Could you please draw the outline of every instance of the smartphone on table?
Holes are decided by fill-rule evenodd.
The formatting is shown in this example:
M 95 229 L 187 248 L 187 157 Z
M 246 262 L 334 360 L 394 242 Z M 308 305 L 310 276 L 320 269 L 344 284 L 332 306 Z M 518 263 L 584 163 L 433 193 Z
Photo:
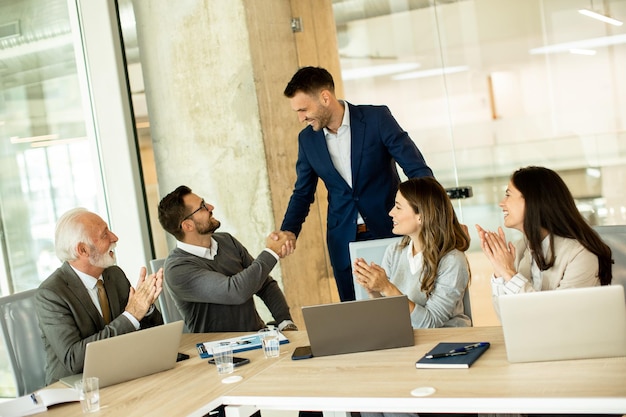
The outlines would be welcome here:
M 313 356 L 310 346 L 300 346 L 295 349 L 292 355 L 292 360 L 298 360 L 312 358 Z

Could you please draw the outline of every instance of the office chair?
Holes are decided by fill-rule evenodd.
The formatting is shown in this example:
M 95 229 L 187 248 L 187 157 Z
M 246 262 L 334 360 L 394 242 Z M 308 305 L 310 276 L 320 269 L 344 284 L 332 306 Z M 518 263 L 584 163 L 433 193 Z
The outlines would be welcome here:
M 626 290 L 626 225 L 611 225 L 607 226 L 594 226 L 593 229 L 596 230 L 605 243 L 612 249 L 612 257 L 614 261 L 612 268 L 612 285 L 622 285 Z
M 26 291 L 0 298 L 0 325 L 5 346 L 12 369 L 18 397 L 42 389 L 45 385 L 45 369 L 46 361 L 45 352 L 34 304 L 34 297 L 36 289 Z
M 159 309 L 163 317 L 164 323 L 169 323 L 181 320 L 184 321 L 183 317 L 171 296 L 164 280 L 161 294 L 159 295 L 158 302 Z M 166 258 L 161 258 L 157 259 L 150 260 L 150 266 L 152 273 L 156 273 L 164 264 Z M 184 333 L 190 333 L 186 323 L 183 330 Z
M 369 262 L 373 262 L 379 265 L 381 264 L 386 249 L 390 244 L 398 242 L 402 237 L 392 237 L 390 238 L 376 239 L 372 240 L 353 242 L 349 242 L 349 250 L 352 265 L 357 257 L 365 259 Z M 361 285 L 356 282 L 356 279 L 353 275 L 353 279 L 356 299 L 359 300 L 367 299 L 369 297 L 367 292 Z M 464 308 L 464 314 L 468 316 L 473 323 L 472 319 L 469 289 L 468 287 L 464 294 L 463 300 Z

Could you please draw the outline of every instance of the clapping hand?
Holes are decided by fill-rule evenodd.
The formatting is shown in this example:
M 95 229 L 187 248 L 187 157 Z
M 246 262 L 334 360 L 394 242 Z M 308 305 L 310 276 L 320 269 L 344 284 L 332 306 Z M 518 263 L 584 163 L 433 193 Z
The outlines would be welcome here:
M 480 239 L 481 249 L 491 263 L 494 270 L 494 276 L 501 277 L 506 281 L 510 280 L 516 273 L 514 266 L 515 255 L 516 253 L 514 245 L 510 242 L 507 243 L 503 230 L 500 226 L 497 233 L 484 230 L 481 226 L 475 225 Z
M 139 321 L 143 319 L 150 307 L 156 301 L 162 290 L 163 280 L 163 268 L 160 268 L 156 273 L 148 275 L 145 267 L 140 268 L 140 277 L 135 288 L 131 287 L 129 294 L 129 300 L 125 309 Z

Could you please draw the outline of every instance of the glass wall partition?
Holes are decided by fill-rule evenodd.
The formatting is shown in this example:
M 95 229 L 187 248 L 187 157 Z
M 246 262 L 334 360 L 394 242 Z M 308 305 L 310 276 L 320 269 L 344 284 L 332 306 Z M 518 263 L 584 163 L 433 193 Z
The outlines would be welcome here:
M 493 230 L 504 223 L 499 204 L 512 171 L 527 165 L 546 166 L 560 173 L 570 188 L 581 211 L 592 225 L 626 224 L 626 77 L 626 25 L 591 18 L 587 10 L 626 22 L 626 0 L 492 0 L 398 1 L 371 2 L 335 0 L 333 4 L 346 99 L 354 103 L 386 104 L 420 148 L 439 181 L 446 187 L 471 185 L 474 197 L 456 201 L 458 215 L 469 228 L 473 243 L 468 254 L 472 266 L 473 286 L 487 285 L 491 271 L 480 251 L 474 223 Z M 505 229 L 509 239 L 518 238 L 517 232 Z
M 88 124 L 92 123 L 90 115 L 84 112 L 84 94 L 81 90 L 78 71 L 85 71 L 77 64 L 67 0 L 43 1 L 0 1 L 0 178 L 0 287 L 2 296 L 36 287 L 60 265 L 54 251 L 54 230 L 56 219 L 65 211 L 79 205 L 101 213 L 106 213 L 96 138 L 88 136 Z M 4 355 L 0 355 L 0 367 L 5 377 L 0 377 L 0 396 L 13 396 L 12 383 Z
M 83 112 L 83 104 L 67 5 L 64 0 L 42 2 L 30 1 L 0 1 L 0 69 L 0 133 L 2 140 L 0 147 L 0 224 L 3 267 L 0 271 L 0 287 L 4 295 L 35 287 L 60 264 L 54 253 L 53 242 L 55 220 L 67 209 L 77 206 L 84 206 L 100 212 L 104 212 L 104 198 L 96 143 L 88 138 L 86 124 L 91 122 Z
M 120 39 L 116 2 L 94 2 L 90 0 L 0 0 L 0 296 L 36 287 L 61 264 L 54 252 L 54 227 L 59 216 L 70 208 L 82 206 L 101 215 L 120 238 L 117 260 L 122 269 L 127 270 L 132 285 L 137 281 L 139 269 L 152 257 L 144 198 L 142 190 L 127 79 Z M 15 395 L 10 368 L 4 351 L 0 346 L 0 397 Z

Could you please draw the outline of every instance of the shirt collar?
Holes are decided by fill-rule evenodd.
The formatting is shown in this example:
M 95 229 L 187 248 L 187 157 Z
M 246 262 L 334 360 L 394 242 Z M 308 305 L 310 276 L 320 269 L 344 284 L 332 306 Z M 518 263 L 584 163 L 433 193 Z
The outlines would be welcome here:
M 408 262 L 411 273 L 414 275 L 422 268 L 423 260 L 423 256 L 421 251 L 414 256 L 412 255 L 414 246 L 412 238 L 407 246 L 407 254 Z
M 344 109 L 344 113 L 342 122 L 338 130 L 337 131 L 338 134 L 340 129 L 345 125 L 348 129 L 350 126 L 350 118 L 349 107 L 347 102 L 343 100 L 339 100 L 339 102 L 343 104 Z M 333 134 L 325 127 L 324 126 L 323 130 L 325 137 L 329 134 Z
M 217 255 L 218 249 L 218 244 L 212 236 L 211 238 L 211 244 L 210 248 L 194 245 L 179 241 L 177 241 L 177 247 L 187 252 L 197 256 L 211 260 Z
M 96 278 L 81 271 L 71 265 L 69 266 L 73 269 L 87 289 L 92 289 L 96 288 L 97 280 L 102 279 L 102 275 Z

